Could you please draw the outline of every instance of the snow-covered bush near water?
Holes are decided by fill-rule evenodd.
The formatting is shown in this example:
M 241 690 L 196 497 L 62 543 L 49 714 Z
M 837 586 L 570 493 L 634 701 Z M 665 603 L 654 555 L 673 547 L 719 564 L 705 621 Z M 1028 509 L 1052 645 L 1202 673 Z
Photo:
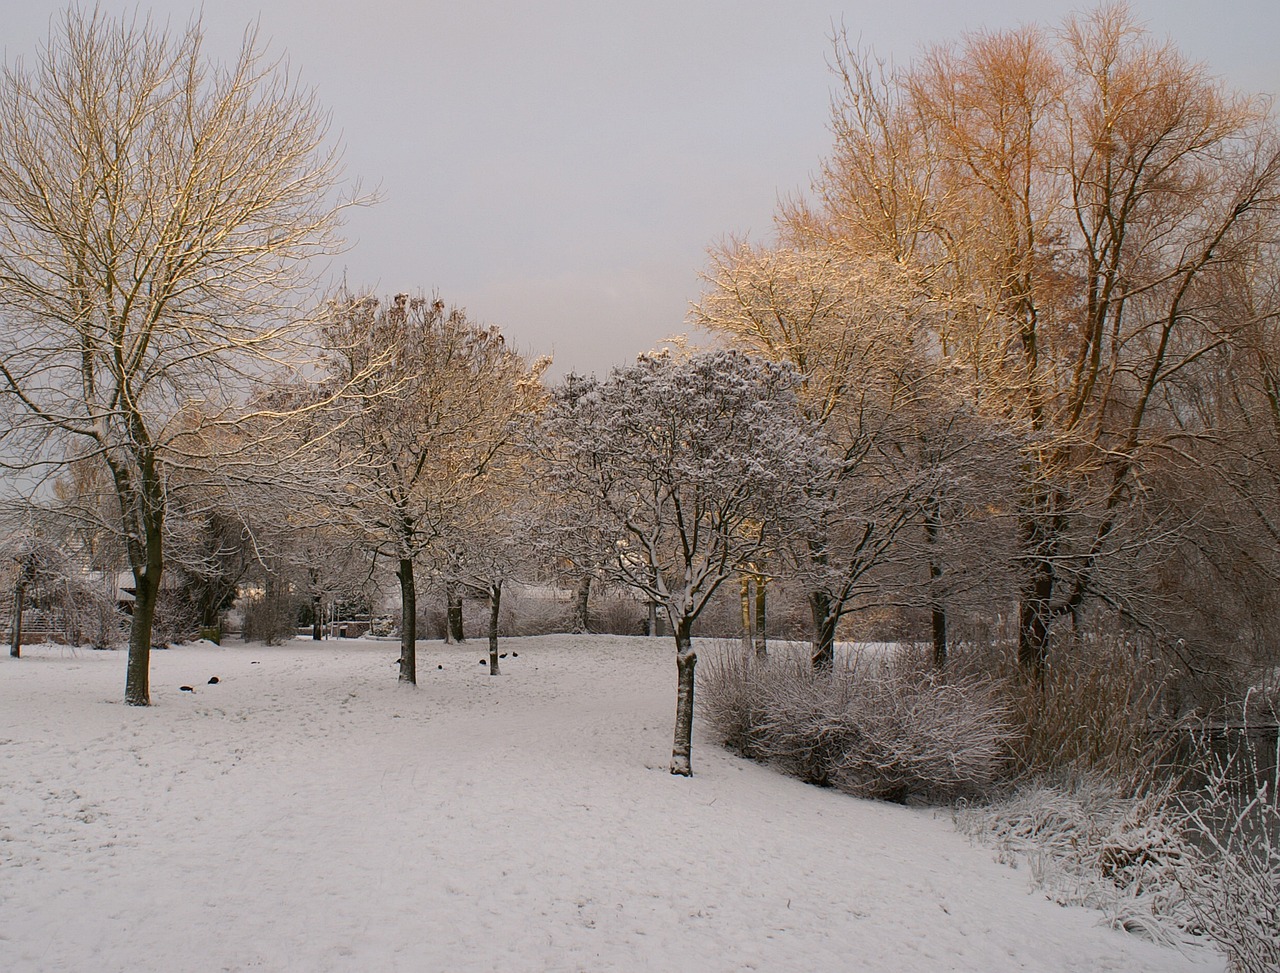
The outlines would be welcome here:
M 1203 849 L 1206 866 L 1184 876 L 1188 901 L 1197 925 L 1222 948 L 1234 973 L 1273 973 L 1280 968 L 1280 742 L 1273 733 L 1270 740 L 1259 743 L 1250 737 L 1246 727 L 1239 744 L 1224 754 L 1205 740 L 1200 741 L 1207 777 L 1202 786 L 1179 800 L 1184 826 L 1192 843 Z
M 1167 945 L 1186 943 L 1196 923 L 1184 890 L 1189 871 L 1198 867 L 1198 855 L 1182 838 L 1183 828 L 1169 789 L 1132 797 L 1115 781 L 1099 776 L 1083 776 L 1062 784 L 1044 782 L 1026 785 L 1009 797 L 991 804 L 959 806 L 955 814 L 959 830 L 996 849 L 999 860 L 1016 867 L 1024 862 L 1030 868 L 1035 885 L 1063 905 L 1081 905 L 1100 910 L 1111 925 Z
M 1082 776 L 1060 783 L 1031 783 L 1004 799 L 988 805 L 959 806 L 955 816 L 960 830 L 996 849 L 998 859 L 1014 866 L 1026 863 L 1036 885 L 1060 903 L 1098 909 L 1115 928 L 1138 933 L 1160 944 L 1183 947 L 1212 941 L 1226 955 L 1232 973 L 1273 973 L 1280 968 L 1280 812 L 1274 782 L 1242 774 L 1240 764 L 1257 761 L 1247 750 L 1223 762 L 1206 749 L 1193 756 L 1205 770 L 1207 779 L 1194 787 L 1174 780 L 1135 796 L 1113 777 Z
M 991 685 L 982 679 L 936 673 L 894 653 L 856 656 L 827 671 L 815 671 L 803 654 L 776 650 L 763 660 L 727 644 L 703 662 L 701 689 L 703 714 L 724 744 L 748 757 L 767 761 L 810 783 L 832 786 L 851 795 L 903 802 L 945 802 L 980 793 L 997 780 L 1007 756 L 1008 712 Z

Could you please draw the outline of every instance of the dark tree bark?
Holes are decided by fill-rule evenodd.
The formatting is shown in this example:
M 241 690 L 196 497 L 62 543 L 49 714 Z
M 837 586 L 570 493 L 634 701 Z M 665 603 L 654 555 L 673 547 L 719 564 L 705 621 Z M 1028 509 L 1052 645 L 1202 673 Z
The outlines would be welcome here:
M 933 660 L 935 667 L 942 668 L 946 667 L 948 653 L 947 638 L 947 614 L 945 608 L 935 603 L 931 610 L 933 654 Z
M 751 600 L 751 581 L 750 576 L 744 573 L 740 579 L 740 598 L 742 622 L 742 646 L 745 651 L 750 648 L 753 642 Z
M 944 569 L 939 558 L 930 553 L 928 568 L 930 582 L 931 624 L 934 666 L 938 668 L 944 668 L 947 661 L 947 617 L 941 584 Z M 936 504 L 930 503 L 926 509 L 925 522 L 926 537 L 931 553 L 937 545 L 941 527 L 940 520 Z
M 19 572 L 15 587 L 12 620 L 10 651 L 11 658 L 21 658 L 21 648 L 23 613 L 26 595 L 28 568 L 25 560 Z
M 312 638 L 317 641 L 322 640 L 322 630 L 323 626 L 322 613 L 323 608 L 321 596 L 317 594 L 312 596 L 312 613 L 313 617 L 312 630 Z
M 462 644 L 466 641 L 463 625 L 463 597 L 460 585 L 455 582 L 447 582 L 446 587 L 446 642 Z
M 162 540 L 164 529 L 165 508 L 164 484 L 153 453 L 143 449 L 137 461 L 139 471 L 137 493 L 129 471 L 119 465 L 109 463 L 116 485 L 124 522 L 133 524 L 136 532 L 126 542 L 134 580 L 135 596 L 130 631 L 126 679 L 125 703 L 132 706 L 149 706 L 149 661 L 155 617 L 164 565 Z M 135 422 L 133 435 L 145 442 L 146 432 Z
M 670 770 L 672 775 L 692 777 L 691 758 L 691 743 L 694 703 L 695 670 L 697 658 L 691 642 L 692 619 L 683 618 L 673 621 L 677 655 L 676 659 L 678 679 L 676 717 L 672 758 Z
M 1048 633 L 1053 614 L 1052 602 L 1055 584 L 1053 562 L 1043 552 L 1051 549 L 1052 528 L 1044 523 L 1042 517 L 1030 517 L 1024 525 L 1025 548 L 1035 552 L 1020 597 L 1018 659 L 1020 666 L 1038 683 L 1042 682 L 1048 661 Z
M 502 588 L 502 581 L 490 584 L 488 591 L 490 611 L 488 636 L 489 640 L 489 673 L 496 676 L 500 674 L 498 649 L 499 641 L 499 618 Z
M 757 657 L 762 658 L 767 655 L 767 634 L 766 630 L 767 620 L 767 584 L 763 576 L 756 576 L 755 581 L 754 650 Z
M 809 596 L 809 601 L 813 625 L 813 640 L 811 654 L 811 663 L 814 670 L 831 670 L 834 664 L 834 645 L 838 616 L 833 610 L 832 597 L 826 591 L 812 591 Z
M 401 558 L 397 575 L 400 582 L 402 605 L 401 638 L 401 653 L 399 661 L 399 680 L 416 686 L 416 592 L 414 576 L 414 564 L 412 558 Z
M 135 596 L 129 642 L 129 654 L 127 663 L 125 703 L 132 706 L 149 706 L 149 658 L 156 606 L 158 599 L 158 572 L 154 576 L 145 570 L 139 572 L 135 570 L 134 575 Z
M 570 630 L 577 634 L 585 634 L 590 632 L 589 617 L 589 599 L 591 583 L 591 575 L 587 573 L 582 573 L 575 588 L 574 599 L 574 607 Z

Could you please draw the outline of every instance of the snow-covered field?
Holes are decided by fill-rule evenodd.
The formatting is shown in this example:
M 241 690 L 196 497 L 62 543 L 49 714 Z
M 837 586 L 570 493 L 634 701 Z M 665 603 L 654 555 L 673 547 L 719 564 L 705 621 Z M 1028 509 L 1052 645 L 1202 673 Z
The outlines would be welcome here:
M 674 704 L 674 652 L 667 640 L 558 636 L 507 640 L 503 676 L 487 676 L 480 642 L 457 647 L 420 643 L 418 690 L 396 684 L 394 643 L 369 641 L 180 647 L 153 653 L 151 709 L 123 706 L 125 653 L 28 646 L 21 661 L 0 657 L 0 970 L 9 971 L 590 971 L 1148 971 L 1221 970 L 1222 961 L 1208 950 L 1187 956 L 1101 926 L 1094 912 L 1058 907 L 1030 889 L 1027 871 L 1008 868 L 955 832 L 948 813 L 863 802 L 801 784 L 720 751 L 701 733 L 695 739 L 693 780 L 667 774 Z

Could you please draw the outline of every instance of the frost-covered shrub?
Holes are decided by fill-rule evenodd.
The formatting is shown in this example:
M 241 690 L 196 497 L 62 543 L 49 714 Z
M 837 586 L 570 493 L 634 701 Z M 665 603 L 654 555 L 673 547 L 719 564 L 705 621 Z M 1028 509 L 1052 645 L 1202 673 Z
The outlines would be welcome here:
M 943 802 L 982 792 L 997 780 L 1007 755 L 1005 744 L 1009 731 L 1006 709 L 988 683 L 977 678 L 937 674 L 892 656 L 860 658 L 827 671 L 814 671 L 802 655 L 774 650 L 765 660 L 726 645 L 702 663 L 702 713 L 726 745 L 746 756 L 767 761 L 808 782 L 831 786 L 856 796 L 890 800 Z
M 297 620 L 297 605 L 283 596 L 258 593 L 245 598 L 242 606 L 243 618 L 242 636 L 247 641 L 258 641 L 268 644 L 280 644 L 295 635 Z
M 1111 925 L 1169 945 L 1186 940 L 1195 926 L 1194 914 L 1184 890 L 1187 875 L 1203 867 L 1196 849 L 1185 841 L 1181 817 L 1169 786 L 1134 795 L 1118 781 L 1098 775 L 1083 775 L 1058 783 L 1027 783 L 1010 796 L 985 806 L 966 805 L 955 812 L 959 830 L 996 848 L 1000 860 L 1013 865 L 1027 863 L 1037 884 L 1061 904 L 1086 906 L 1101 911 Z
M 1062 904 L 1078 904 L 1102 910 L 1112 925 L 1166 943 L 1188 942 L 1194 937 L 1208 937 L 1224 952 L 1234 973 L 1263 973 L 1280 969 L 1280 806 L 1276 800 L 1277 762 L 1249 747 L 1219 748 L 1205 736 L 1189 757 L 1193 773 L 1181 780 L 1173 778 L 1135 793 L 1127 781 L 1096 775 L 1080 775 L 1055 783 L 1027 782 L 1012 795 L 989 805 L 961 807 L 956 816 L 960 830 L 995 847 L 1002 861 L 1028 864 L 1037 884 Z
M 589 606 L 590 631 L 601 634 L 636 635 L 643 634 L 646 626 L 647 606 L 628 593 L 607 589 L 598 596 L 593 596 Z M 569 630 L 568 616 L 566 612 L 562 630 Z
M 1251 739 L 1246 729 L 1239 734 L 1240 744 L 1223 750 L 1202 738 L 1200 748 L 1207 770 L 1204 785 L 1181 798 L 1185 827 L 1195 845 L 1204 850 L 1205 866 L 1185 875 L 1183 880 L 1196 921 L 1224 952 L 1234 973 L 1257 973 L 1280 970 L 1280 743 L 1273 734 L 1270 740 Z

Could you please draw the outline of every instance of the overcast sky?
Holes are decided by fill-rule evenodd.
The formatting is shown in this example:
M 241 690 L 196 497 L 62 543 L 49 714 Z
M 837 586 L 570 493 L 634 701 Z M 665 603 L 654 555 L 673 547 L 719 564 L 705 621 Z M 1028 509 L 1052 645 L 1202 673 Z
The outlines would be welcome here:
M 272 50 L 284 53 L 332 110 L 334 134 L 344 142 L 347 177 L 380 190 L 381 203 L 350 216 L 350 248 L 333 266 L 353 284 L 387 295 L 400 291 L 436 292 L 483 322 L 497 324 L 521 350 L 555 354 L 555 373 L 605 370 L 682 331 L 709 245 L 730 234 L 768 238 L 777 198 L 804 190 L 830 142 L 826 126 L 831 79 L 826 66 L 833 22 L 885 57 L 905 63 L 925 45 L 956 39 L 967 29 L 1059 22 L 1066 13 L 1091 5 L 1047 0 L 905 0 L 871 3 L 830 0 L 493 0 L 206 0 L 203 16 L 211 56 L 231 58 L 245 25 L 258 19 Z M 1280 92 L 1280 3 L 1270 0 L 1145 0 L 1130 4 L 1137 17 L 1236 87 L 1250 91 Z M 1 0 L 5 60 L 32 54 L 62 4 L 41 0 Z M 180 28 L 200 5 L 182 0 L 145 0 L 137 7 Z M 134 2 L 101 0 L 107 11 L 132 11 Z

